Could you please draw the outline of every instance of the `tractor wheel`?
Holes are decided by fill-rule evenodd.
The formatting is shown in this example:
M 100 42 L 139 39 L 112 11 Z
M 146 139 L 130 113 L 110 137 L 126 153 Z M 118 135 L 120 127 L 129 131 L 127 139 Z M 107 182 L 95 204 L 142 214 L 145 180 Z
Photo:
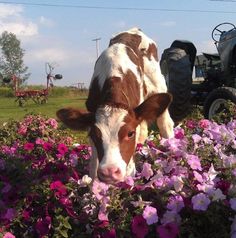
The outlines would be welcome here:
M 214 115 L 221 112 L 225 109 L 225 105 L 227 101 L 231 101 L 236 104 L 236 89 L 231 87 L 221 87 L 212 91 L 207 97 L 204 103 L 204 114 L 205 118 L 212 119 Z

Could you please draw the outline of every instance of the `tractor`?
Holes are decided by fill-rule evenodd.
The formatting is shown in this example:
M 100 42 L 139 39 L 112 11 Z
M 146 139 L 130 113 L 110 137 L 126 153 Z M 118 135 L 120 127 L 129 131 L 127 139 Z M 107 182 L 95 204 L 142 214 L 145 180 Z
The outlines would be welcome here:
M 197 50 L 192 42 L 181 40 L 176 40 L 172 43 L 170 48 L 164 50 L 160 62 L 162 73 L 166 80 L 169 92 L 173 94 L 173 101 L 170 107 L 170 113 L 174 121 L 178 122 L 185 118 L 190 111 L 193 105 L 198 105 L 203 107 L 203 111 L 205 118 L 212 119 L 216 114 L 225 110 L 225 105 L 228 100 L 236 104 L 236 28 L 234 24 L 225 22 L 218 25 L 213 29 L 211 35 L 217 49 L 218 53 L 214 54 L 204 53 L 200 55 L 196 55 Z M 193 78 L 193 74 L 195 74 L 194 80 Z

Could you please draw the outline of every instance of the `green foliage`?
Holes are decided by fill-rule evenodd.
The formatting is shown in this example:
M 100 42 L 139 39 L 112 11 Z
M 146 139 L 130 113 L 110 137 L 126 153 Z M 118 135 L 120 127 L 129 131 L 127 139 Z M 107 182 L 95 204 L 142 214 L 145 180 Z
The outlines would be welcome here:
M 213 116 L 213 120 L 219 124 L 227 123 L 231 121 L 236 118 L 236 106 L 233 102 L 229 100 L 224 106 L 225 106 L 224 110 L 223 110 L 215 115 Z
M 1 54 L 0 63 L 0 70 L 2 74 L 6 77 L 12 76 L 14 74 L 21 79 L 21 80 L 20 84 L 26 81 L 30 75 L 31 74 L 27 73 L 28 67 L 25 66 L 23 61 L 24 51 L 21 47 L 20 43 L 21 42 L 17 39 L 15 34 L 4 31 L 1 36 L 0 39 Z
M 0 87 L 0 93 L 1 97 L 5 97 L 9 98 L 10 97 L 14 97 L 14 93 L 12 89 L 8 87 Z

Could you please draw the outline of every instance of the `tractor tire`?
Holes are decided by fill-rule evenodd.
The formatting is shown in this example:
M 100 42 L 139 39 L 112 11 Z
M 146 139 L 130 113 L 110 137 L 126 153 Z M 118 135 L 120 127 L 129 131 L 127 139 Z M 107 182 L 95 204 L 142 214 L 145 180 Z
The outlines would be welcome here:
M 221 87 L 216 89 L 215 89 L 210 93 L 209 94 L 205 100 L 204 105 L 204 117 L 208 119 L 212 119 L 214 115 L 224 110 L 224 104 L 228 101 L 230 101 L 236 104 L 236 89 L 231 87 Z

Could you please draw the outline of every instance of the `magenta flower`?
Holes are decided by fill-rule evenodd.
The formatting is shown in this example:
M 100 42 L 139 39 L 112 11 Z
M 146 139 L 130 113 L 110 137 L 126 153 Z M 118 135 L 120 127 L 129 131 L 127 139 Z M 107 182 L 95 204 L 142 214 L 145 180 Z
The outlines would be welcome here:
M 131 228 L 131 229 L 133 233 L 138 238 L 143 238 L 147 235 L 148 231 L 148 226 L 145 219 L 144 219 L 142 215 L 138 215 L 134 217 L 132 221 Z
M 66 195 L 67 191 L 65 185 L 60 181 L 55 181 L 50 184 L 50 189 L 55 191 L 55 195 L 60 197 L 64 195 Z
M 116 235 L 116 231 L 114 228 L 104 233 L 102 237 L 105 238 L 116 238 L 117 236 Z
M 48 152 L 53 148 L 52 144 L 48 142 L 44 142 L 42 145 L 43 149 L 47 152 Z
M 151 206 L 146 206 L 143 212 L 143 217 L 146 221 L 148 225 L 150 225 L 158 222 L 158 219 L 157 212 L 156 208 L 155 208 Z
M 210 203 L 210 199 L 203 193 L 200 193 L 192 197 L 191 201 L 192 201 L 194 211 L 195 210 L 199 210 L 206 211 Z
M 66 145 L 64 144 L 59 144 L 57 148 L 58 152 L 62 155 L 64 155 L 67 151 L 68 153 L 68 149 Z
M 25 221 L 29 221 L 30 217 L 30 212 L 26 210 L 23 210 L 22 215 L 22 216 Z
M 43 219 L 39 219 L 36 224 L 36 229 L 40 237 L 44 237 L 44 236 L 48 235 L 51 225 L 51 217 L 48 216 Z
M 187 162 L 189 165 L 193 170 L 197 170 L 202 171 L 202 169 L 200 161 L 198 157 L 199 156 L 193 155 L 187 155 Z
M 186 123 L 186 127 L 190 129 L 192 129 L 196 128 L 196 122 L 192 120 L 188 120 Z
M 27 151 L 32 151 L 34 148 L 34 144 L 29 142 L 25 144 L 24 145 L 24 149 Z
M 178 139 L 183 139 L 184 137 L 184 130 L 181 128 L 175 128 L 175 138 Z
M 151 164 L 145 162 L 143 165 L 143 168 L 141 172 L 141 176 L 146 178 L 148 180 L 152 175 L 153 177 L 153 171 L 151 167 Z
M 8 232 L 4 234 L 3 238 L 15 238 L 15 237 L 12 233 Z
M 158 226 L 156 230 L 157 234 L 159 234 L 160 238 L 175 238 L 177 237 L 179 233 L 179 229 L 177 225 L 178 224 L 173 223 L 169 223 L 164 225 Z

